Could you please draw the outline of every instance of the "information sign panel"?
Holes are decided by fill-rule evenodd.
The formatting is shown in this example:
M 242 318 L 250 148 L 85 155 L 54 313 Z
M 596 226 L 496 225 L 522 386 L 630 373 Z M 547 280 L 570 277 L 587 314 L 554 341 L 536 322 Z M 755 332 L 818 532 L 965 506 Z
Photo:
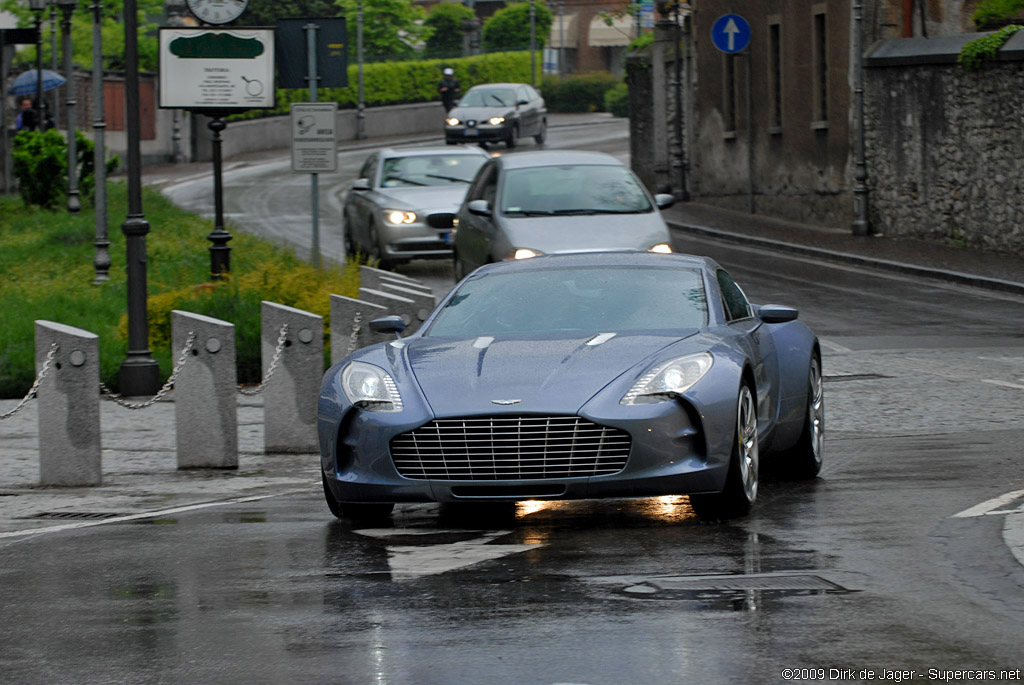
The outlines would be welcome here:
M 291 103 L 292 145 L 292 171 L 299 173 L 321 173 L 337 171 L 337 137 L 336 124 L 337 102 L 328 102 L 324 103 Z
M 160 108 L 169 108 L 225 110 L 234 109 L 270 108 L 275 106 L 274 80 L 274 30 L 269 28 L 238 28 L 228 29 L 161 27 L 159 35 Z

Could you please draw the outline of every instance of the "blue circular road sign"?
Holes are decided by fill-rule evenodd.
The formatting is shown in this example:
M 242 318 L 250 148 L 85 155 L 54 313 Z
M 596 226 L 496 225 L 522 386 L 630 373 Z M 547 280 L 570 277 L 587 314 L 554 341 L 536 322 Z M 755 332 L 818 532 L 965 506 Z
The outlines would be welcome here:
M 748 46 L 751 36 L 751 29 L 749 23 L 741 16 L 734 14 L 725 14 L 718 18 L 713 25 L 711 33 L 713 42 L 716 48 L 726 53 L 735 53 L 740 52 Z

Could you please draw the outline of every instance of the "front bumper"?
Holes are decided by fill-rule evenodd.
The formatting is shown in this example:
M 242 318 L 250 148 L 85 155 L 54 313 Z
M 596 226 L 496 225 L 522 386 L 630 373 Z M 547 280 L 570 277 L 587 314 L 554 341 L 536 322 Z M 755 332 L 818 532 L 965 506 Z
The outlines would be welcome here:
M 479 125 L 474 127 L 466 126 L 446 126 L 445 134 L 446 142 L 451 143 L 503 142 L 512 136 L 512 124 L 507 123 L 499 126 Z
M 454 235 L 451 228 L 437 229 L 418 221 L 412 224 L 398 226 L 386 225 L 381 230 L 384 256 L 393 259 L 446 259 L 452 256 L 452 242 Z

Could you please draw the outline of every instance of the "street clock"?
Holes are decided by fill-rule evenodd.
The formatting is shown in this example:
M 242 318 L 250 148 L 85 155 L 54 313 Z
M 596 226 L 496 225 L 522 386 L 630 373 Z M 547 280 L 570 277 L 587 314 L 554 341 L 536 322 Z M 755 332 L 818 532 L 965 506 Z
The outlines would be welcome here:
M 187 5 L 192 14 L 205 23 L 214 25 L 225 24 L 235 20 L 243 13 L 247 6 L 249 0 L 186 0 Z

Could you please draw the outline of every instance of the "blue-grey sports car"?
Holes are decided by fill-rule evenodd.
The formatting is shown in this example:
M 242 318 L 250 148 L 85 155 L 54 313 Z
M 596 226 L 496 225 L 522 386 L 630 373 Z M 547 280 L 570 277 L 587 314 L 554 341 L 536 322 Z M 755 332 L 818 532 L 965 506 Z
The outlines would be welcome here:
M 757 497 L 760 462 L 770 451 L 795 475 L 812 477 L 821 469 L 824 421 L 820 348 L 816 337 L 789 306 L 751 304 L 729 274 L 710 258 L 634 251 L 553 255 L 487 265 L 463 278 L 415 334 L 401 339 L 402 319 L 390 316 L 370 323 L 374 331 L 395 333 L 397 339 L 361 349 L 332 366 L 324 376 L 318 403 L 318 428 L 324 492 L 330 511 L 338 517 L 387 517 L 396 502 L 500 501 L 629 497 L 686 494 L 698 516 L 715 519 L 747 514 Z

